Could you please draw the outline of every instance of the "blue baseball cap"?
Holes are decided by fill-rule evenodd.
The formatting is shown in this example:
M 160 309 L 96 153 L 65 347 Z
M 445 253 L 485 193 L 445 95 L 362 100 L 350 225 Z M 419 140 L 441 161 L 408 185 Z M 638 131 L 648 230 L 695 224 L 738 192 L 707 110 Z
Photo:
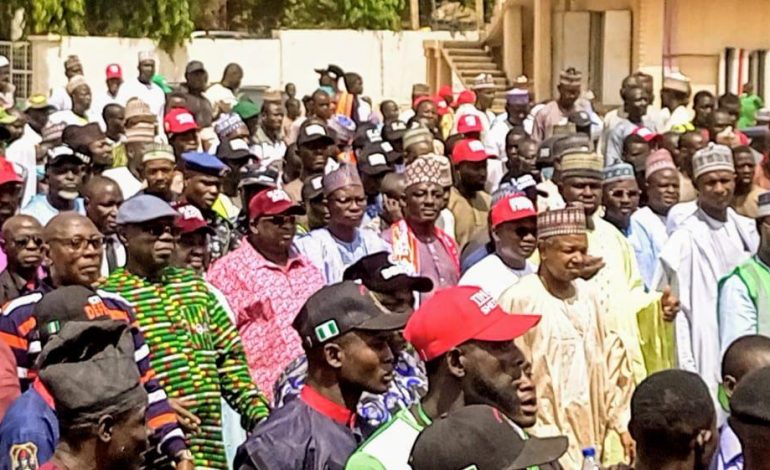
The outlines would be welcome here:
M 206 152 L 199 152 L 186 152 L 181 155 L 184 165 L 185 170 L 193 171 L 213 176 L 224 176 L 227 170 L 227 166 L 217 157 Z
M 145 194 L 141 194 L 133 197 L 127 200 L 121 205 L 116 217 L 116 223 L 119 225 L 144 223 L 145 222 L 157 219 L 167 217 L 177 218 L 181 215 L 165 201 L 155 196 Z

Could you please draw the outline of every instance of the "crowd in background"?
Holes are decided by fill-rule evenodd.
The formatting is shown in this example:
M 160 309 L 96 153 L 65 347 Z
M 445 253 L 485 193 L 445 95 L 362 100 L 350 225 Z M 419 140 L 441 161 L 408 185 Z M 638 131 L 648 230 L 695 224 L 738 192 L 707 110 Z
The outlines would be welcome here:
M 365 94 L 363 77 L 334 65 L 316 69 L 318 87 L 299 98 L 294 84 L 255 95 L 240 93 L 243 67 L 230 63 L 213 84 L 203 61 L 188 62 L 183 83 L 171 84 L 156 71 L 157 57 L 142 51 L 136 63 L 107 65 L 104 83 L 87 83 L 77 55 L 63 61 L 67 85 L 17 101 L 5 57 L 0 63 L 0 470 L 161 469 L 377 469 L 462 470 L 621 468 L 766 469 L 770 455 L 763 441 L 770 437 L 770 113 L 748 83 L 740 95 L 693 92 L 688 77 L 674 70 L 660 77 L 634 72 L 620 83 L 621 107 L 600 112 L 580 70 L 562 70 L 554 98 L 535 102 L 525 76 L 516 79 L 497 110 L 498 85 L 490 74 L 476 75 L 468 89 L 413 84 L 411 105 L 402 110 L 392 99 L 375 104 Z

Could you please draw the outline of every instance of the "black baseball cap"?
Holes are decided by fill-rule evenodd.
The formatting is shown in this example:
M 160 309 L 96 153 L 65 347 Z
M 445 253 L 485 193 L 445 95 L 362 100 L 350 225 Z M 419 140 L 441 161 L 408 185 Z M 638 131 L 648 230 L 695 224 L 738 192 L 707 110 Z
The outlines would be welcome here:
M 487 405 L 469 405 L 442 417 L 435 421 L 421 432 L 412 448 L 409 462 L 413 470 L 430 470 L 439 469 L 454 470 L 472 468 L 479 470 L 517 470 L 544 464 L 558 460 L 568 449 L 568 439 L 563 436 L 544 438 L 529 437 L 525 439 L 523 432 L 497 409 Z
M 38 327 L 41 343 L 45 344 L 50 337 L 56 334 L 68 323 L 74 321 L 86 321 L 99 318 L 124 320 L 127 324 L 130 320 L 128 312 L 109 308 L 104 304 L 103 299 L 95 290 L 84 286 L 72 285 L 57 288 L 45 294 L 34 306 L 34 314 Z
M 301 125 L 297 141 L 297 146 L 299 147 L 320 140 L 326 141 L 329 145 L 333 145 L 335 142 L 333 134 L 324 124 L 317 122 L 306 122 Z
M 400 160 L 403 156 L 403 154 L 395 150 L 390 142 L 386 141 L 377 142 L 369 144 L 360 151 L 358 158 L 364 158 L 368 155 L 378 153 L 384 154 L 389 164 L 392 165 Z
M 382 152 L 373 151 L 369 152 L 363 152 L 358 158 L 358 168 L 359 172 L 371 176 L 382 174 L 394 171 L 394 170 L 387 158 L 387 155 Z
M 581 111 L 575 111 L 571 113 L 568 117 L 568 121 L 574 123 L 576 128 L 581 128 L 590 126 L 592 124 L 590 116 L 588 112 L 580 110 Z
M 768 390 L 770 390 L 770 366 L 753 371 L 743 377 L 738 384 L 730 400 L 730 410 L 732 418 L 744 423 L 757 425 L 766 427 L 770 427 L 770 402 L 768 399 Z
M 305 348 L 312 348 L 353 330 L 376 331 L 390 331 L 404 328 L 409 316 L 391 313 L 378 306 L 369 290 L 364 285 L 351 281 L 344 281 L 323 287 L 308 299 L 292 323 L 293 328 L 297 331 Z
M 382 140 L 381 130 L 375 125 L 367 122 L 358 126 L 352 144 L 353 150 L 358 150 L 363 148 L 370 144 L 381 142 Z
M 248 164 L 241 167 L 238 185 L 238 188 L 249 186 L 278 187 L 279 172 L 272 168 L 261 168 L 259 164 Z
M 323 175 L 316 175 L 309 178 L 305 181 L 301 190 L 302 201 L 309 201 L 315 199 L 323 194 Z
M 241 138 L 232 139 L 224 137 L 226 138 L 221 139 L 220 144 L 217 146 L 216 155 L 220 160 L 237 160 L 247 158 L 255 158 L 251 151 L 248 144 L 245 139 Z
M 401 140 L 403 139 L 404 135 L 408 129 L 406 124 L 399 120 L 395 120 L 385 125 L 382 129 L 381 135 L 384 140 L 391 142 Z
M 188 62 L 186 66 L 185 73 L 191 73 L 199 71 L 205 71 L 205 67 L 203 63 L 202 62 L 197 60 L 195 60 Z
M 423 293 L 430 292 L 433 288 L 433 283 L 430 278 L 422 276 L 416 276 L 403 264 L 395 264 L 391 262 L 389 253 L 384 251 L 365 256 L 347 268 L 342 275 L 344 280 L 360 281 L 369 289 L 374 292 L 387 293 L 404 290 L 415 291 Z

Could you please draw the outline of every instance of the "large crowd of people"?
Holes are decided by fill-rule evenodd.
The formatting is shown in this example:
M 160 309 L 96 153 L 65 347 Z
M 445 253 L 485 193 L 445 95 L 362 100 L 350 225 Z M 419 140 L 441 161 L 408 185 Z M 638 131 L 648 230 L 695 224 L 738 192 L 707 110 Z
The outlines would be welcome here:
M 136 63 L 107 65 L 104 83 L 88 83 L 77 55 L 65 59 L 66 86 L 15 101 L 6 57 L 0 63 L 0 470 L 226 469 L 245 470 L 358 470 L 665 469 L 764 470 L 770 466 L 770 283 L 770 111 L 747 83 L 741 95 L 693 92 L 688 77 L 675 71 L 656 78 L 637 71 L 621 81 L 619 108 L 599 111 L 580 71 L 570 67 L 559 74 L 555 98 L 536 103 L 523 76 L 506 92 L 504 113 L 495 113 L 496 79 L 485 73 L 474 78 L 467 90 L 414 84 L 408 110 L 387 99 L 376 105 L 364 93 L 364 77 L 332 65 L 315 70 L 319 86 L 300 98 L 293 83 L 253 99 L 239 91 L 244 69 L 228 64 L 219 83 L 211 83 L 203 61 L 188 62 L 182 84 L 174 85 L 157 73 L 157 57 L 142 51 Z

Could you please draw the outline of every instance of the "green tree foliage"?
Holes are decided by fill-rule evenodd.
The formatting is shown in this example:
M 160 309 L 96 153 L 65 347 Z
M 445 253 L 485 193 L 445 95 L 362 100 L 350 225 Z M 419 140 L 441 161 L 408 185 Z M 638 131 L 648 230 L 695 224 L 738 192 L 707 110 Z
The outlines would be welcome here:
M 384 29 L 397 30 L 401 29 L 401 14 L 405 7 L 405 0 L 286 0 L 281 26 L 289 28 L 339 28 L 362 29 Z
M 30 34 L 95 35 L 137 37 L 147 37 L 157 40 L 163 48 L 170 49 L 184 42 L 193 30 L 238 30 L 266 34 L 277 28 L 316 28 L 381 29 L 400 30 L 407 0 L 0 0 L 0 20 L 8 19 L 16 8 L 25 8 L 25 31 Z M 7 36 L 7 32 L 0 27 L 0 37 Z

